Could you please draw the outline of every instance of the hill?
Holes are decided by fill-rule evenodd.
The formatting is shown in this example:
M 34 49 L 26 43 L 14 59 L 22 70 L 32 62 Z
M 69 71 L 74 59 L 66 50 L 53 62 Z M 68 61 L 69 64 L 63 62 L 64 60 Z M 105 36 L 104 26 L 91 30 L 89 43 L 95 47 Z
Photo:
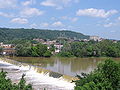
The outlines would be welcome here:
M 0 42 L 3 42 L 9 40 L 22 39 L 26 39 L 30 40 L 34 38 L 51 39 L 49 40 L 51 40 L 55 39 L 63 35 L 63 37 L 71 38 L 75 38 L 74 37 L 78 39 L 86 39 L 90 37 L 86 35 L 81 34 L 83 33 L 77 33 L 77 32 L 62 30 L 64 31 L 55 30 L 51 30 L 37 29 L 27 29 L 21 28 L 17 29 L 7 28 L 0 28 Z

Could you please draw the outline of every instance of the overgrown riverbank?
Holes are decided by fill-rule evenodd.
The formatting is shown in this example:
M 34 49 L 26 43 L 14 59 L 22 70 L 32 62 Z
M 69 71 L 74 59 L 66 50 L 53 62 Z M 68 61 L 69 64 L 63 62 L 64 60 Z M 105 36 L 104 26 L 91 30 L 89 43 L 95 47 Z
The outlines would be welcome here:
M 99 64 L 97 68 L 92 72 L 89 74 L 82 73 L 82 76 L 77 75 L 79 76 L 77 76 L 80 80 L 75 81 L 76 84 L 75 89 L 76 90 L 119 90 L 120 88 L 120 62 L 118 63 L 112 60 L 108 59 L 107 60 Z

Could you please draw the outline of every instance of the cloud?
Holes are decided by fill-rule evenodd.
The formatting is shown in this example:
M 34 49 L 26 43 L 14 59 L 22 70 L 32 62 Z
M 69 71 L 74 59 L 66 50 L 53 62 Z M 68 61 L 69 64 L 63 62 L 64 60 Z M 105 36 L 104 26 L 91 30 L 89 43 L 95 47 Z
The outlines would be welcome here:
M 37 26 L 38 25 L 34 23 L 29 26 L 32 28 L 36 28 Z
M 120 20 L 120 17 L 118 17 L 118 20 Z
M 73 22 L 75 22 L 79 19 L 75 17 L 76 18 L 71 18 L 72 23 Z
M 48 27 L 49 25 L 49 23 L 41 23 L 41 26 L 44 27 Z
M 31 1 L 24 1 L 26 2 L 22 2 L 23 7 L 24 6 L 27 6 L 31 4 Z
M 30 0 L 22 2 L 22 5 L 25 6 L 31 5 L 36 3 L 36 1 L 34 0 Z
M 88 16 L 95 17 L 106 18 L 114 14 L 118 13 L 118 11 L 116 10 L 112 10 L 106 11 L 103 9 L 98 9 L 90 8 L 88 9 L 79 9 L 76 13 L 77 16 Z
M 75 22 L 79 19 L 76 17 L 72 17 L 64 16 L 60 18 L 64 20 L 69 20 L 73 22 Z
M 52 24 L 52 26 L 57 27 L 62 27 L 63 25 L 63 23 L 59 21 L 55 22 Z
M 0 0 L 0 8 L 15 8 L 17 4 L 17 0 Z
M 42 4 L 40 5 L 47 6 L 55 7 L 57 5 L 55 3 L 49 0 L 47 0 L 40 3 Z
M 29 23 L 28 22 L 28 20 L 23 18 L 15 18 L 11 20 L 12 23 L 25 24 Z
M 102 25 L 105 27 L 111 27 L 116 25 L 116 23 L 113 23 L 111 22 L 107 24 Z
M 29 15 L 29 17 L 34 16 L 38 16 L 43 14 L 45 12 L 38 10 L 40 9 L 34 8 L 24 8 L 26 9 L 22 9 L 24 10 L 19 13 L 24 17 L 28 17 Z
M 52 7 L 55 7 L 57 9 L 63 9 L 65 7 L 70 5 L 74 3 L 78 3 L 80 1 L 78 0 L 46 0 L 42 2 L 41 1 L 40 5 Z
M 0 16 L 6 17 L 10 18 L 8 17 L 13 17 L 14 15 L 1 12 L 0 11 Z

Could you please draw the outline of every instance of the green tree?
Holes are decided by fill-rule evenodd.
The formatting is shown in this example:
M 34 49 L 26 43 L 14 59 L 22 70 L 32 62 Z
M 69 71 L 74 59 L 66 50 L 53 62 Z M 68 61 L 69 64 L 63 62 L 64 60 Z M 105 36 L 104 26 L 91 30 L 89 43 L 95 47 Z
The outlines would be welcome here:
M 55 47 L 53 43 L 51 46 L 50 44 L 50 51 L 54 52 L 55 51 Z
M 37 47 L 33 46 L 31 49 L 31 56 L 35 57 L 39 57 L 37 50 Z
M 30 84 L 26 84 L 26 82 L 24 78 L 25 75 L 23 75 L 19 83 L 17 84 L 14 83 L 13 85 L 12 81 L 8 78 L 5 76 L 7 76 L 7 72 L 4 72 L 3 69 L 0 73 L 0 90 L 32 90 L 32 86 Z
M 115 61 L 109 59 L 104 62 L 99 64 L 97 68 L 98 69 L 96 69 L 92 72 L 90 74 L 86 74 L 82 73 L 82 76 L 77 75 L 79 76 L 77 76 L 80 80 L 75 81 L 76 87 L 75 85 L 75 90 L 119 90 L 120 88 L 120 63 L 116 63 Z
M 37 47 L 37 52 L 40 57 L 44 56 L 44 54 L 47 50 L 47 46 L 42 44 L 39 44 L 35 47 Z
M 2 46 L 1 48 L 0 46 L 0 54 L 2 54 L 3 50 Z
M 44 54 L 43 56 L 46 57 L 51 57 L 52 55 L 51 51 L 47 50 Z

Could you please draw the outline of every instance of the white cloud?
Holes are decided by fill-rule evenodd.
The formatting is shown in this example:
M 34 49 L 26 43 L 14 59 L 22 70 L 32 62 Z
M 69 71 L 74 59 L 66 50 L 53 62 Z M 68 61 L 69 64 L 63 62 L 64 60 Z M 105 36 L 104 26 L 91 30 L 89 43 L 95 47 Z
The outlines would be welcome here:
M 36 3 L 36 1 L 34 0 L 30 0 L 22 2 L 22 5 L 25 6 L 31 5 Z
M 13 17 L 14 15 L 1 12 L 0 11 L 0 16 L 7 17 Z
M 79 19 L 77 17 L 73 17 L 63 16 L 60 18 L 64 20 L 69 20 L 73 22 L 75 22 Z
M 77 17 L 78 16 L 88 16 L 95 17 L 106 18 L 114 14 L 118 13 L 118 11 L 116 10 L 112 10 L 106 11 L 103 9 L 97 9 L 92 8 L 88 9 L 82 9 L 84 10 L 80 9 L 76 12 Z
M 65 7 L 70 5 L 74 3 L 78 3 L 80 1 L 78 0 L 46 0 L 40 3 L 40 4 L 44 6 L 56 7 L 54 8 L 58 9 L 63 9 Z
M 24 1 L 26 2 L 22 2 L 23 7 L 24 6 L 27 6 L 31 4 L 31 1 Z
M 113 23 L 107 23 L 109 24 L 104 24 L 104 27 L 110 27 L 116 25 Z
M 45 12 L 38 10 L 40 9 L 34 8 L 24 8 L 26 9 L 22 9 L 24 10 L 19 13 L 24 17 L 28 17 L 29 15 L 29 17 L 34 16 L 38 16 L 43 14 Z
M 17 4 L 17 0 L 0 0 L 0 8 L 15 8 Z
M 48 27 L 49 25 L 49 23 L 41 23 L 41 26 L 44 27 Z
M 34 23 L 29 26 L 32 28 L 36 28 L 37 26 L 38 25 Z
M 65 20 L 69 19 L 68 18 L 67 16 L 62 16 L 61 18 Z
M 57 27 L 62 27 L 63 25 L 63 23 L 59 21 L 55 22 L 52 24 L 52 26 Z
M 118 20 L 120 20 L 120 17 L 118 17 Z
M 70 21 L 75 22 L 79 19 L 75 17 L 73 18 L 70 19 L 72 20 Z
M 41 1 L 41 5 L 45 6 L 49 6 L 54 7 L 56 6 L 56 4 L 50 0 L 47 0 L 42 2 Z
M 28 22 L 28 20 L 23 18 L 15 18 L 11 20 L 12 23 L 25 24 L 29 23 Z

